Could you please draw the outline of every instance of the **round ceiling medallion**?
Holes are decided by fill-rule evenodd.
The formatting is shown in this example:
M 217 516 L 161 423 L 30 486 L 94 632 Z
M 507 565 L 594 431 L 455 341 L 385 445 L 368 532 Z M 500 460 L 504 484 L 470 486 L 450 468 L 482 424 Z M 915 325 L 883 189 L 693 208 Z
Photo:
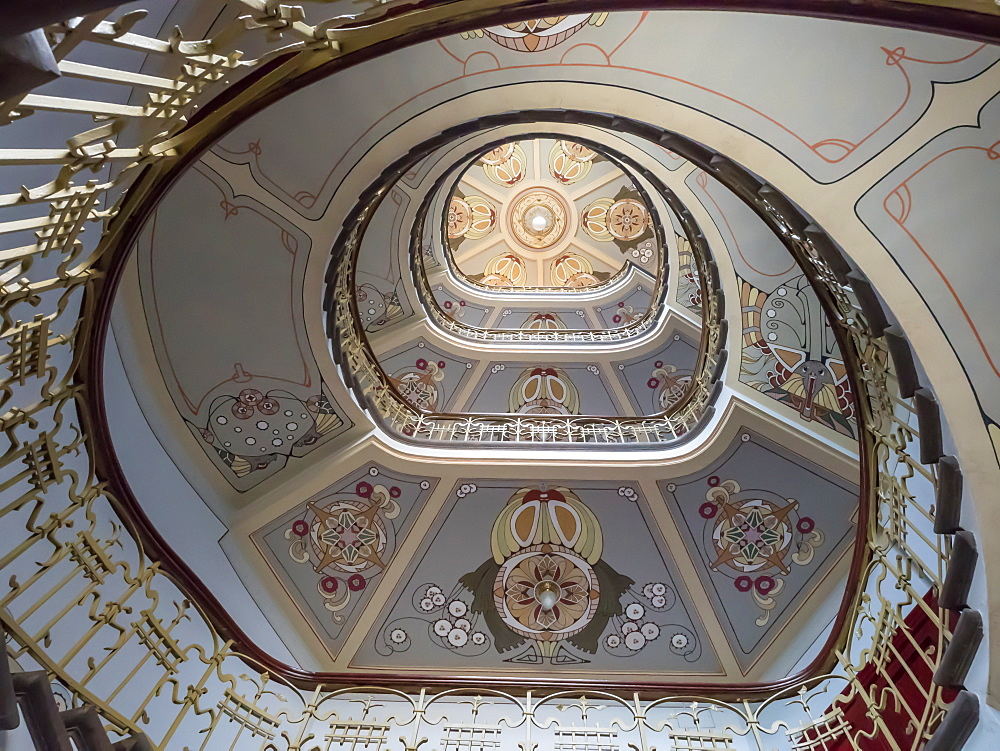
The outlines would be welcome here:
M 565 235 L 567 228 L 568 211 L 562 199 L 552 191 L 536 188 L 523 193 L 513 201 L 508 217 L 510 231 L 520 244 L 529 249 L 536 250 L 547 250 L 560 241 Z
M 648 215 L 644 205 L 632 199 L 624 199 L 614 203 L 607 212 L 607 219 L 608 229 L 614 237 L 627 241 L 639 236 L 645 231 L 648 221 Z
M 568 638 L 579 633 L 593 620 L 599 604 L 600 586 L 595 570 L 589 563 L 571 550 L 558 545 L 545 544 L 528 547 L 504 561 L 497 573 L 493 587 L 494 602 L 501 619 L 514 632 L 524 637 L 544 641 L 555 641 Z

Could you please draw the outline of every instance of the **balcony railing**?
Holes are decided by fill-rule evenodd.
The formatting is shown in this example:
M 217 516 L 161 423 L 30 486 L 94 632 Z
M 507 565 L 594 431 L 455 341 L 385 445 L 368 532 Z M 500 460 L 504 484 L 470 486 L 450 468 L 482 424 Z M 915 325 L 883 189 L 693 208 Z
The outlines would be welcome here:
M 128 16 L 111 23 L 94 14 L 54 30 L 57 58 L 74 45 L 112 45 L 138 54 L 164 56 L 178 65 L 170 85 L 114 68 L 102 68 L 102 80 L 119 86 L 151 88 L 148 103 L 138 104 L 28 96 L 2 105 L 7 118 L 42 118 L 59 139 L 42 146 L 0 149 L 4 169 L 49 167 L 49 179 L 0 197 L 0 232 L 11 237 L 0 252 L 0 305 L 5 373 L 0 386 L 0 425 L 6 442 L 0 464 L 0 569 L 4 574 L 0 619 L 12 637 L 6 653 L 26 669 L 45 669 L 72 703 L 93 705 L 112 734 L 145 733 L 158 748 L 293 750 L 334 747 L 531 749 L 718 748 L 749 749 L 919 749 L 951 706 L 943 688 L 929 679 L 948 656 L 954 608 L 963 602 L 952 558 L 953 531 L 938 500 L 943 485 L 934 445 L 941 443 L 932 395 L 899 396 L 875 306 L 858 307 L 852 288 L 865 280 L 846 278 L 822 233 L 803 231 L 805 219 L 787 206 L 763 200 L 751 177 L 712 152 L 643 125 L 643 129 L 737 188 L 787 243 L 831 312 L 858 399 L 865 490 L 861 512 L 856 594 L 842 613 L 828 670 L 770 688 L 703 689 L 672 687 L 603 690 L 597 686 L 535 687 L 436 678 L 423 681 L 311 674 L 280 664 L 254 645 L 150 526 L 117 466 L 103 414 L 100 379 L 107 312 L 127 255 L 128 239 L 154 201 L 156 189 L 265 95 L 305 83 L 313 72 L 347 63 L 353 54 L 397 36 L 402 40 L 560 9 L 558 4 L 478 3 L 475 17 L 461 18 L 461 3 L 376 9 L 377 16 L 342 35 L 336 22 L 308 24 L 297 9 L 244 0 L 246 15 L 213 40 L 156 39 L 129 32 Z M 187 120 L 222 92 L 227 75 L 245 75 L 252 85 L 231 87 L 228 98 L 196 122 Z M 228 51 L 243 43 L 272 50 L 253 61 Z M 102 124 L 80 135 L 73 128 L 80 112 L 94 114 Z M 929 625 L 923 640 L 905 623 L 914 613 Z M 94 179 L 110 164 L 110 177 Z
M 381 178 L 365 191 L 344 222 L 345 228 L 333 249 L 325 304 L 334 360 L 339 364 L 345 381 L 379 424 L 390 433 L 405 440 L 446 444 L 470 442 L 511 446 L 526 444 L 531 447 L 562 446 L 570 442 L 583 448 L 619 446 L 664 448 L 689 439 L 698 426 L 708 421 L 721 388 L 721 372 L 725 362 L 726 322 L 722 317 L 724 306 L 717 269 L 706 260 L 706 243 L 692 216 L 683 206 L 682 221 L 691 233 L 691 240 L 702 252 L 696 254 L 704 298 L 702 335 L 698 361 L 684 394 L 659 414 L 642 417 L 534 414 L 472 414 L 428 412 L 406 401 L 383 370 L 363 331 L 355 289 L 355 269 L 365 231 L 381 202 L 388 195 L 394 176 L 399 176 L 440 147 L 443 138 L 456 138 L 455 128 L 416 147 L 385 170 Z M 482 129 L 472 122 L 464 127 L 471 133 Z M 650 173 L 645 176 L 650 182 L 658 182 Z

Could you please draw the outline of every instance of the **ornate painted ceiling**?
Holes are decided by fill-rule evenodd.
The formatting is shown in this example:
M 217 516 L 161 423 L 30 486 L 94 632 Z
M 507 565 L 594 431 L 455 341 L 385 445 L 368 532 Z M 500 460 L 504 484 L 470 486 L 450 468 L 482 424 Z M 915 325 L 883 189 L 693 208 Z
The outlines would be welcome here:
M 394 178 L 365 222 L 351 276 L 336 274 L 352 228 L 352 212 L 390 163 L 457 124 L 538 107 L 604 113 L 649 121 L 717 146 L 730 138 L 742 155 L 766 152 L 797 179 L 819 186 L 848 180 L 909 131 L 932 102 L 935 84 L 975 78 L 1000 60 L 1000 51 L 956 39 L 814 19 L 690 11 L 566 16 L 443 38 L 359 64 L 284 97 L 233 128 L 177 181 L 140 233 L 115 315 L 114 331 L 128 382 L 163 452 L 223 529 L 220 544 L 254 604 L 304 669 L 392 674 L 553 676 L 739 684 L 784 677 L 820 656 L 847 586 L 859 505 L 858 414 L 838 340 L 807 277 L 772 229 L 728 184 L 668 147 L 606 124 L 506 122 L 441 143 Z M 413 414 L 635 420 L 671 415 L 698 381 L 714 399 L 674 444 L 495 440 L 389 431 L 373 404 L 378 400 L 344 347 L 370 350 L 370 362 Z M 356 340 L 333 325 L 338 289 L 351 297 Z M 701 374 L 712 332 L 724 338 L 718 373 Z M 817 105 L 803 108 L 788 94 L 807 85 Z M 858 211 L 877 226 L 873 198 Z M 743 76 L 749 53 L 758 73 Z
M 488 151 L 463 173 L 449 200 L 446 232 L 451 264 L 465 280 L 481 286 L 521 289 L 555 287 L 592 288 L 616 276 L 629 260 L 644 269 L 659 269 L 659 249 L 652 230 L 653 217 L 633 181 L 610 160 L 585 145 L 562 139 L 535 139 L 505 143 Z

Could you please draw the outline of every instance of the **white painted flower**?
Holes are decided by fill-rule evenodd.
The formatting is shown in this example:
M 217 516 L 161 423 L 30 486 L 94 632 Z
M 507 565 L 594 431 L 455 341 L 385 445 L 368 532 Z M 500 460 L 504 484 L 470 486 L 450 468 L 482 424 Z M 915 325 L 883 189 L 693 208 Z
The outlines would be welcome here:
M 646 639 L 640 631 L 634 631 L 625 636 L 625 646 L 633 651 L 639 651 L 646 645 Z
M 421 600 L 419 604 L 421 610 L 425 612 L 429 612 L 434 611 L 435 607 L 431 599 L 426 597 Z
M 438 592 L 438 593 L 432 595 L 431 599 L 435 606 L 440 607 L 444 605 L 446 601 L 446 596 L 442 593 Z
M 644 596 L 648 599 L 651 599 L 655 594 L 653 591 L 654 584 L 649 583 L 644 586 L 643 591 Z
M 652 585 L 652 591 L 654 595 L 664 595 L 666 592 L 666 586 L 663 582 L 659 582 Z
M 651 603 L 653 607 L 658 608 L 662 608 L 666 606 L 666 599 L 663 595 L 658 595 L 651 598 Z
M 468 640 L 468 634 L 464 630 L 457 628 L 453 628 L 448 635 L 448 640 L 451 645 L 459 648 L 465 645 Z
M 455 628 L 458 628 L 467 632 L 471 631 L 471 625 L 470 621 L 465 618 L 458 618 L 454 623 Z
M 452 625 L 450 621 L 446 619 L 439 619 L 434 624 L 434 632 L 439 636 L 447 636 L 452 629 Z
M 682 633 L 675 633 L 671 638 L 671 646 L 676 649 L 683 649 L 688 645 L 689 641 L 688 637 Z
M 436 594 L 440 594 L 442 592 L 441 588 L 435 585 L 430 585 L 427 589 L 424 596 L 431 597 Z
M 486 637 L 484 633 L 480 632 L 476 632 L 472 634 L 471 639 L 474 645 L 483 645 L 486 641 Z
M 626 607 L 625 612 L 626 616 L 631 620 L 636 621 L 642 618 L 645 613 L 645 608 L 639 603 L 631 603 Z
M 610 634 L 605 641 L 606 646 L 611 649 L 617 648 L 621 643 L 621 638 L 616 634 Z
M 622 625 L 621 630 L 625 635 L 638 631 L 638 625 L 632 621 L 628 621 Z
M 407 634 L 403 629 L 397 628 L 392 630 L 390 637 L 391 641 L 396 644 L 403 644 L 407 639 Z
M 467 606 L 462 600 L 454 600 L 448 604 L 449 613 L 454 617 L 459 618 L 465 615 L 467 611 Z
M 658 625 L 654 623 L 649 622 L 642 624 L 640 631 L 647 640 L 650 641 L 654 640 L 660 635 L 660 629 Z

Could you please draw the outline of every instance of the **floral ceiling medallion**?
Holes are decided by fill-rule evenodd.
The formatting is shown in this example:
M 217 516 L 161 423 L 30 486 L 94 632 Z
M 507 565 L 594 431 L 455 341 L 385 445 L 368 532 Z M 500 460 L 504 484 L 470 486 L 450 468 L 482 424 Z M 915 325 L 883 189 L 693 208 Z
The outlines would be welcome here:
M 543 188 L 532 188 L 513 200 L 508 217 L 508 221 L 511 233 L 521 245 L 530 250 L 547 250 L 561 241 L 567 232 L 569 211 L 564 200 L 553 191 Z

